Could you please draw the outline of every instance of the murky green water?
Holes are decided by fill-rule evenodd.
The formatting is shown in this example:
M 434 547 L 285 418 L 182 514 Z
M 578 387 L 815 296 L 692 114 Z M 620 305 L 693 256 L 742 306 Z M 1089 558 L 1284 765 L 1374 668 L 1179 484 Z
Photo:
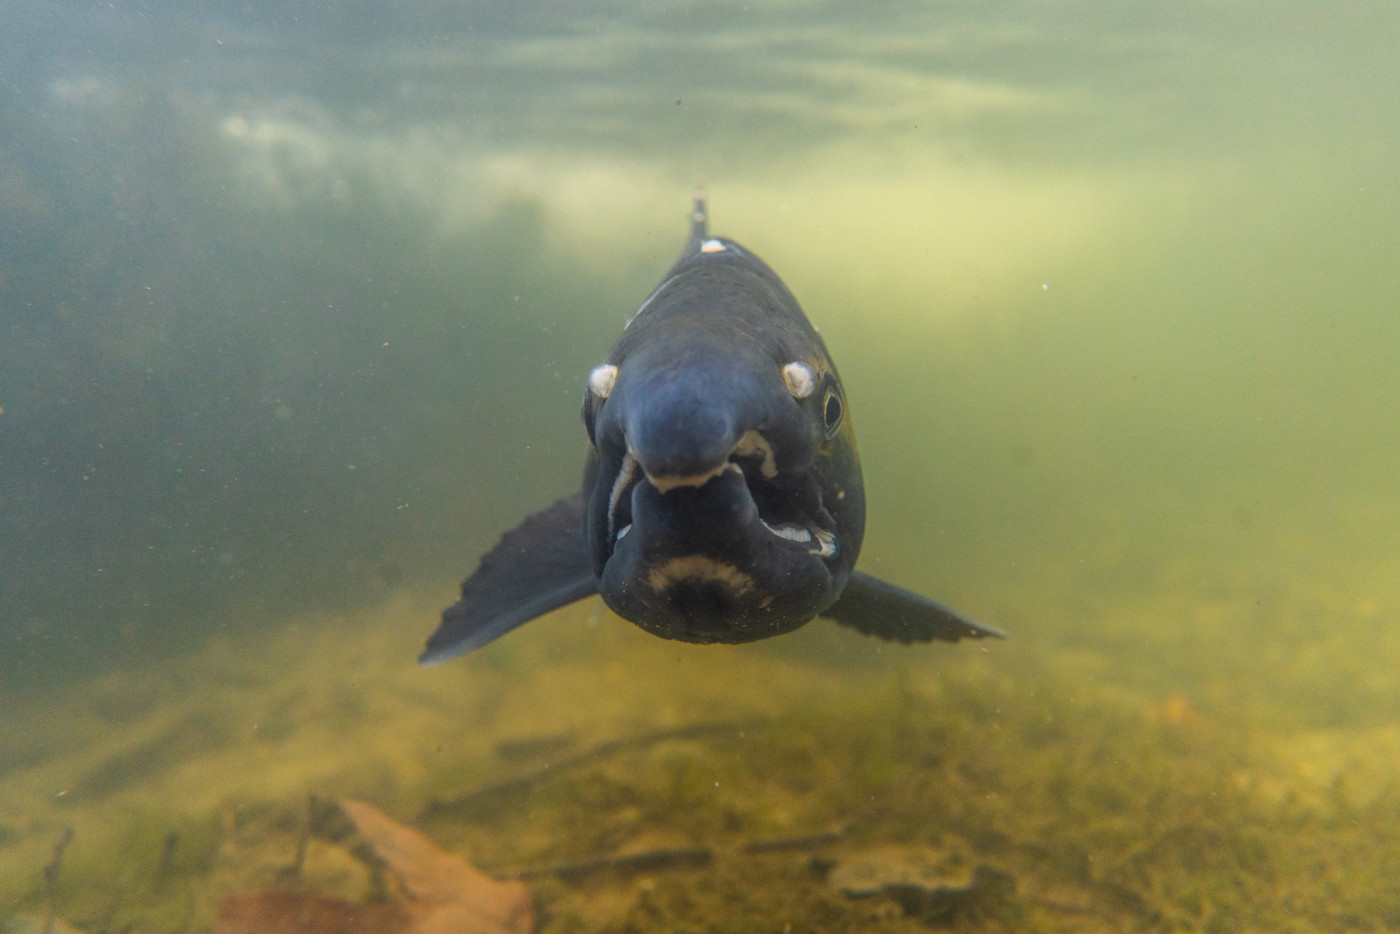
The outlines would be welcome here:
M 930 7 L 892 3 L 377 9 L 0 7 L 0 602 L 0 915 L 17 931 L 55 915 L 88 931 L 206 931 L 226 894 L 278 889 L 365 900 L 366 871 L 335 843 L 315 838 L 292 875 L 309 796 L 363 798 L 499 877 L 529 872 L 546 931 L 1127 930 L 1376 931 L 1400 929 L 1400 615 L 1400 326 L 1397 12 L 1367 3 L 1125 9 L 1100 3 Z M 587 600 L 438 669 L 412 663 L 456 583 L 500 532 L 576 484 L 585 440 L 576 412 L 584 377 L 679 248 L 694 182 L 709 186 L 713 228 L 761 253 L 797 294 L 841 366 L 862 447 L 871 510 L 861 566 L 1011 631 L 1005 644 L 904 648 L 824 623 L 754 647 L 694 647 L 655 640 Z M 982 865 L 1015 882 L 942 915 L 839 888 L 862 860 L 898 872 L 932 865 L 956 884 Z M 561 865 L 665 849 L 707 853 L 703 860 L 550 874 Z

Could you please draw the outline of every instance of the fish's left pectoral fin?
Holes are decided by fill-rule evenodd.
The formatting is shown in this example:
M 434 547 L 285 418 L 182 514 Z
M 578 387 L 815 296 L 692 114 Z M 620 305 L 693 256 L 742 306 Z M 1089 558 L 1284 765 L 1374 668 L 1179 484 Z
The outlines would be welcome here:
M 581 494 L 576 494 L 526 518 L 520 525 L 505 534 L 497 545 L 482 558 L 477 571 L 462 584 L 462 597 L 443 612 L 440 624 L 430 637 L 418 662 L 425 665 L 438 663 L 478 648 L 536 617 L 596 593 L 597 586 L 583 532 L 584 502 Z
M 915 593 L 860 572 L 854 572 L 840 598 L 822 615 L 867 634 L 907 644 L 934 641 L 958 641 L 965 638 L 1006 637 L 1004 632 L 969 619 L 944 606 Z

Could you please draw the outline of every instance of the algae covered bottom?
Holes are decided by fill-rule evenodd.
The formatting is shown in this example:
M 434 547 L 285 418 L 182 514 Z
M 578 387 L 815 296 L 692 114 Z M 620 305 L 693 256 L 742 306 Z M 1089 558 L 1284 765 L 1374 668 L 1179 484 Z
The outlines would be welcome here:
M 1224 715 L 1204 697 L 1085 687 L 1081 660 L 1018 656 L 999 644 L 989 654 L 912 660 L 838 631 L 795 635 L 800 653 L 670 646 L 610 617 L 589 626 L 588 606 L 549 617 L 462 679 L 444 668 L 425 673 L 404 661 L 417 637 L 411 619 L 431 603 L 399 601 L 351 619 L 304 620 L 286 634 L 244 646 L 236 663 L 221 648 L 130 678 L 106 678 L 89 698 L 49 697 L 20 706 L 24 718 L 58 717 L 71 726 L 69 749 L 31 762 L 4 780 L 3 898 L 17 916 L 41 917 L 51 903 L 60 919 L 89 931 L 205 929 L 231 893 L 289 893 L 373 905 L 386 876 L 308 809 L 308 797 L 359 796 L 495 879 L 521 878 L 530 887 L 546 932 L 681 929 L 700 931 L 919 931 L 946 924 L 965 931 L 1388 930 L 1397 924 L 1397 789 L 1389 769 L 1400 743 L 1393 728 L 1331 732 L 1331 747 L 1310 746 L 1247 703 Z M 51 893 L 43 883 L 53 837 L 65 825 L 76 829 Z M 1337 770 L 1321 785 L 1316 770 Z

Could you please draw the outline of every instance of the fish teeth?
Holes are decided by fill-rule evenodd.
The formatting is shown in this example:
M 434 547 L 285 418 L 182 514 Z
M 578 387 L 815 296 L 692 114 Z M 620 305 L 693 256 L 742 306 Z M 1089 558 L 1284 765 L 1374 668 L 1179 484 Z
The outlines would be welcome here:
M 835 555 L 837 551 L 837 541 L 836 536 L 832 533 L 816 527 L 813 531 L 820 547 L 810 553 L 825 558 L 829 558 Z
M 629 523 L 617 531 L 614 539 L 614 543 L 618 542 L 629 532 L 632 527 L 632 523 Z
M 787 540 L 799 543 L 809 543 L 812 539 L 812 533 L 805 528 L 792 524 L 781 524 L 777 526 L 770 525 L 764 520 L 765 527 L 774 535 Z

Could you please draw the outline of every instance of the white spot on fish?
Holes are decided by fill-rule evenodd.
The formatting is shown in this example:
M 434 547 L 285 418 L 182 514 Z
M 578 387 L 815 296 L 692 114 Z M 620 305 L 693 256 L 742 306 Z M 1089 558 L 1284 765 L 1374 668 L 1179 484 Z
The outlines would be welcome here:
M 800 361 L 794 361 L 783 365 L 782 374 L 786 386 L 791 395 L 797 399 L 804 399 L 814 391 L 817 383 L 817 376 L 815 370 L 809 365 Z
M 722 252 L 726 251 L 727 247 L 723 241 L 716 239 L 709 239 L 701 243 L 700 252 L 708 254 Z
M 588 377 L 588 384 L 591 391 L 600 398 L 606 399 L 610 394 L 615 384 L 618 372 L 618 366 L 610 364 L 603 364 L 593 368 Z

